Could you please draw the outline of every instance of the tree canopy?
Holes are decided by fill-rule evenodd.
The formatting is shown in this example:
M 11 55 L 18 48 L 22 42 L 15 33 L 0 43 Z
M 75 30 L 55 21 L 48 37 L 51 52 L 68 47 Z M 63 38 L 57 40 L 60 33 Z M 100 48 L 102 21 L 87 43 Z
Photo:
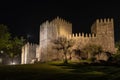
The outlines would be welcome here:
M 69 51 L 72 47 L 74 44 L 72 43 L 74 43 L 72 39 L 68 39 L 65 37 L 58 37 L 57 39 L 53 40 L 53 42 L 55 45 L 54 49 L 56 49 L 60 51 L 60 50 L 63 51 L 64 57 L 64 63 L 68 63 L 67 58 L 67 52 L 69 52 Z
M 88 45 L 87 45 L 82 49 L 83 53 L 87 53 L 88 57 L 88 59 L 95 59 L 95 55 L 96 55 L 100 54 L 103 50 L 101 46 L 93 44 L 92 45 L 90 44 Z
M 0 50 L 1 50 L 9 46 L 8 44 L 11 37 L 10 33 L 9 33 L 6 25 L 0 24 Z
M 25 39 L 22 38 L 24 37 L 17 38 L 19 37 L 13 37 L 12 38 L 11 33 L 10 34 L 6 25 L 0 24 L 0 52 L 4 53 L 7 57 L 8 55 L 10 59 L 11 57 L 13 63 L 13 58 L 16 56 L 21 54 L 21 49 L 24 44 L 25 40 Z

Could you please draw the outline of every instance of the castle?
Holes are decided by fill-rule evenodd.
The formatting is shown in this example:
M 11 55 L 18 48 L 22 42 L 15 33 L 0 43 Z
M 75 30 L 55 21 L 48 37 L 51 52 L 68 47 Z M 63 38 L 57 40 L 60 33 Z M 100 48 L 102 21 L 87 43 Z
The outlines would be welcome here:
M 40 30 L 39 41 L 39 45 L 35 44 L 31 44 L 29 43 L 25 44 L 22 48 L 22 52 L 21 63 L 23 64 L 27 64 L 31 63 L 32 60 L 37 59 L 39 61 L 50 61 L 56 58 L 56 57 L 60 57 L 60 54 L 57 54 L 57 51 L 53 50 L 51 46 L 51 40 L 55 39 L 60 36 L 67 36 L 65 37 L 70 38 L 76 41 L 74 45 L 81 45 L 79 46 L 83 47 L 88 44 L 94 44 L 99 45 L 105 50 L 103 51 L 108 51 L 112 53 L 116 52 L 115 51 L 114 36 L 114 23 L 113 19 L 97 19 L 94 23 L 91 28 L 91 33 L 86 33 L 88 34 L 83 33 L 79 33 L 73 34 L 72 31 L 72 24 L 69 22 L 61 18 L 58 17 L 51 21 L 47 21 L 40 25 Z

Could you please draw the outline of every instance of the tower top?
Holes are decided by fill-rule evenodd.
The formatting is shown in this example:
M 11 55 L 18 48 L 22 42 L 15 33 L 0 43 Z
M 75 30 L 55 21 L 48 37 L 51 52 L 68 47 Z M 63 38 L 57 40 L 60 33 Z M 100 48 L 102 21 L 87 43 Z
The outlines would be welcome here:
M 105 18 L 103 19 L 98 19 L 97 18 L 96 23 L 109 23 L 113 22 L 113 18 Z

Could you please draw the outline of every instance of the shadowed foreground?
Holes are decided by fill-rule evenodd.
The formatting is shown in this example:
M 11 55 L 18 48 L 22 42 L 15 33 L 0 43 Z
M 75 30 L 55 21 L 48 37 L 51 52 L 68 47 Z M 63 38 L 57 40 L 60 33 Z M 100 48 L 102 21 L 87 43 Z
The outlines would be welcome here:
M 120 67 L 110 66 L 97 66 L 89 65 L 73 64 L 69 64 L 65 65 L 65 64 L 47 63 L 43 63 L 39 64 L 35 64 L 21 65 L 15 65 L 11 66 L 9 65 L 5 66 L 1 65 L 0 68 L 0 80 L 28 80 L 26 79 L 35 80 L 116 80 L 120 79 Z

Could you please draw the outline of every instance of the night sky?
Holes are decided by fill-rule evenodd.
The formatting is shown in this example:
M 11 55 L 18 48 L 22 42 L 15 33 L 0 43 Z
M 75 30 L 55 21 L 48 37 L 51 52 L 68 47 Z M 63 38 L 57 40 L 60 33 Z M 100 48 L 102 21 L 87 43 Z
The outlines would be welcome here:
M 5 0 L 4 1 L 0 1 L 0 24 L 3 24 L 7 25 L 10 31 L 11 33 L 12 31 L 13 36 L 22 36 L 27 37 L 29 34 L 29 41 L 34 42 L 38 42 L 39 34 L 39 28 L 40 24 L 47 20 L 51 20 L 57 17 L 58 16 L 72 23 L 73 25 L 73 33 L 83 32 L 87 33 L 90 32 L 91 25 L 92 25 L 94 21 L 98 18 L 114 18 L 115 26 L 115 39 L 117 40 L 119 39 L 120 21 L 120 3 L 118 2 L 114 2 L 100 1 L 96 0 L 96 2 L 89 0 L 82 2 L 78 2 L 83 0 L 40 0 L 22 1 L 15 0 L 17 1 Z

